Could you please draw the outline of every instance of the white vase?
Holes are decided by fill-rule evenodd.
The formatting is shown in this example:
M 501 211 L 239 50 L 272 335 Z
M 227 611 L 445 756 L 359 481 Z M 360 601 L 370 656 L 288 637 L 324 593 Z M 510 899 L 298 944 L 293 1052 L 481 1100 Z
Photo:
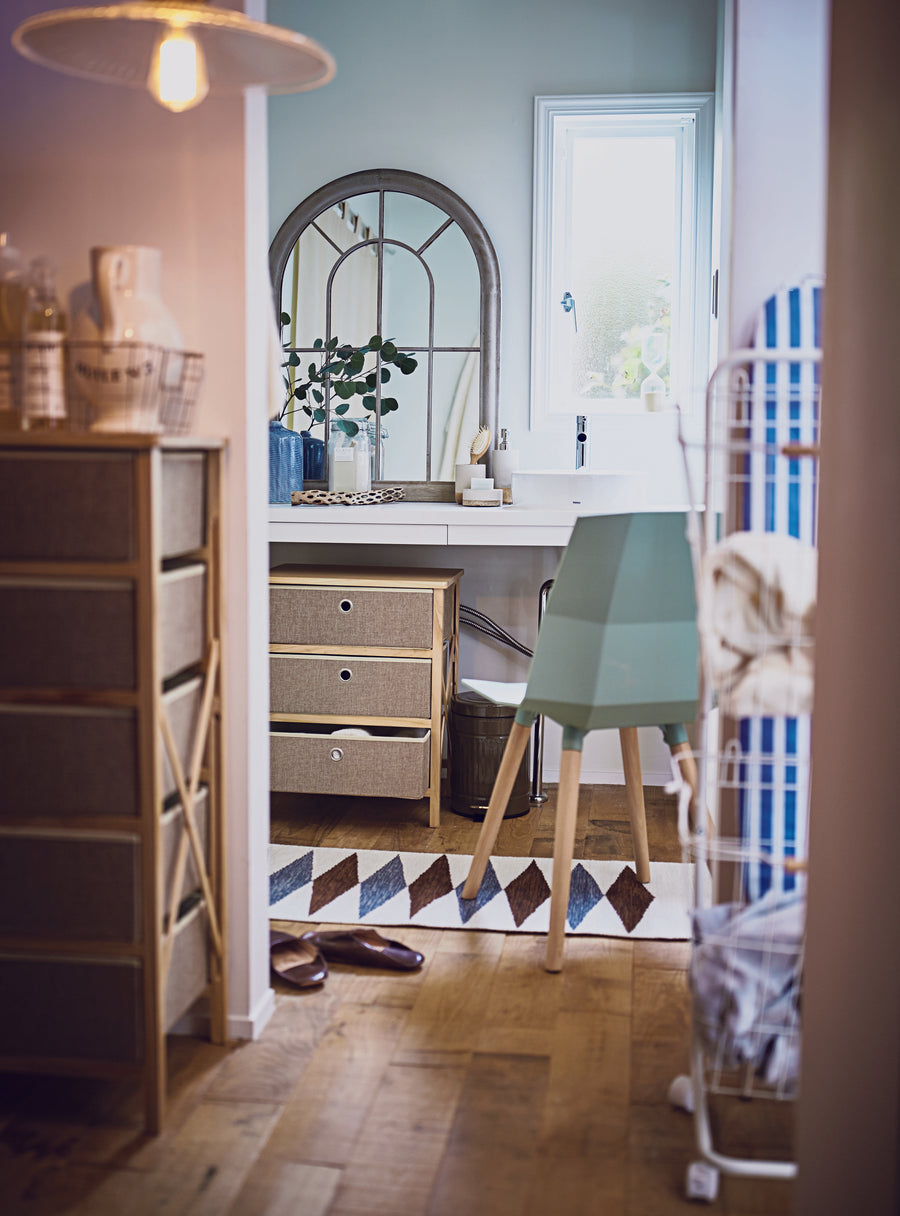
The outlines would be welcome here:
M 161 430 L 160 405 L 166 382 L 180 375 L 176 362 L 182 349 L 181 333 L 160 295 L 161 253 L 157 249 L 135 245 L 94 247 L 91 251 L 93 299 L 91 306 L 75 319 L 72 332 L 72 369 L 77 383 L 93 408 L 92 430 L 155 432 Z

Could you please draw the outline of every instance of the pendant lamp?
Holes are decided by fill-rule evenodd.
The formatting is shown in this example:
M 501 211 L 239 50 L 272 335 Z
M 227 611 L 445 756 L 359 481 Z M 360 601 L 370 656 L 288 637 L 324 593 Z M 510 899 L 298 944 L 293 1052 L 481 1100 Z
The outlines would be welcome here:
M 157 101 L 176 113 L 199 104 L 208 93 L 236 93 L 250 86 L 265 86 L 272 93 L 288 93 L 309 90 L 328 83 L 336 73 L 333 57 L 313 40 L 293 31 L 253 20 L 238 12 L 217 7 L 205 0 L 127 0 L 119 3 L 69 8 L 39 14 L 23 22 L 12 34 L 12 44 L 21 55 L 39 64 L 72 75 L 133 87 L 146 87 Z

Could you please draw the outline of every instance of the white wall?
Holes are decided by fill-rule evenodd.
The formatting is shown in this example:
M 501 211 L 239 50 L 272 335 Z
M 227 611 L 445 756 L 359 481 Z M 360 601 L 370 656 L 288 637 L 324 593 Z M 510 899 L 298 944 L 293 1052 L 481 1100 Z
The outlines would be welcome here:
M 225 729 L 229 837 L 230 967 L 230 1028 L 234 1035 L 249 1035 L 265 1021 L 270 996 L 266 950 L 267 886 L 265 862 L 268 816 L 268 787 L 265 678 L 267 644 L 265 538 L 266 463 L 264 381 L 257 351 L 262 340 L 259 328 L 267 295 L 264 102 L 210 99 L 193 112 L 174 116 L 157 107 L 145 92 L 78 80 L 33 65 L 11 50 L 10 35 L 20 21 L 49 7 L 40 0 L 5 0 L 0 13 L 0 163 L 0 225 L 27 257 L 46 252 L 58 266 L 62 297 L 89 279 L 89 248 L 95 244 L 143 243 L 162 250 L 162 294 L 178 322 L 187 347 L 207 354 L 207 373 L 194 431 L 228 437 L 225 492 L 226 602 L 227 633 L 223 661 L 226 684 Z M 253 174 L 246 174 L 245 151 L 255 158 Z
M 269 103 L 270 236 L 302 198 L 332 179 L 364 168 L 389 167 L 414 171 L 444 182 L 472 206 L 485 225 L 498 254 L 502 282 L 500 421 L 521 453 L 521 467 L 574 467 L 574 419 L 557 433 L 529 432 L 533 113 L 535 95 L 634 92 L 713 92 L 716 66 L 716 0 L 563 0 L 550 8 L 541 0 L 456 0 L 450 5 L 422 5 L 419 0 L 388 0 L 373 18 L 354 0 L 311 6 L 298 0 L 269 0 L 269 20 L 313 36 L 337 57 L 338 73 L 333 83 L 310 95 L 272 98 Z M 534 643 L 539 585 L 555 572 L 559 551 L 511 550 L 498 561 L 496 552 L 407 550 L 398 557 L 364 548 L 351 559 L 464 567 L 462 598 L 529 644 Z M 631 467 L 636 422 L 641 459 L 660 502 L 686 501 L 672 417 L 650 416 L 637 420 L 595 419 L 591 425 L 591 462 L 600 467 Z M 528 668 L 524 659 L 464 632 L 461 648 L 462 675 L 522 680 Z M 622 779 L 616 734 L 600 731 L 586 741 L 583 776 L 585 782 Z M 646 732 L 647 777 L 656 784 L 669 778 L 667 755 L 655 732 Z M 545 754 L 548 781 L 558 774 L 558 741 L 549 729 Z M 290 560 L 280 547 L 272 562 Z M 314 561 L 339 560 L 320 551 Z

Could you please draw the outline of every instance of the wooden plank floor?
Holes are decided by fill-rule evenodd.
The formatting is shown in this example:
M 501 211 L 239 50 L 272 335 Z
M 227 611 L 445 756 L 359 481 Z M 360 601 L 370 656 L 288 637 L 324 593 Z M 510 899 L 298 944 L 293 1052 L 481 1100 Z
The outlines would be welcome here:
M 154 1140 L 142 1134 L 140 1096 L 109 1082 L 0 1076 L 0 1208 L 5 1215 L 148 1216 L 662 1216 L 692 1210 L 683 1197 L 684 1171 L 693 1154 L 693 1121 L 666 1101 L 669 1082 L 688 1067 L 689 1000 L 686 982 L 688 944 L 571 937 L 560 975 L 543 972 L 543 938 L 527 935 L 411 928 L 393 932 L 427 956 L 421 972 L 402 974 L 334 965 L 322 990 L 301 993 L 275 980 L 276 1012 L 259 1041 L 219 1049 L 199 1039 L 169 1038 L 170 1106 L 165 1132 Z M 273 805 L 272 839 L 332 845 L 472 852 L 479 825 L 448 812 L 438 833 L 428 833 L 426 804 L 379 804 L 379 816 L 343 798 L 324 806 L 284 798 Z M 790 1155 L 792 1104 L 732 1102 L 718 1112 L 726 1149 L 739 1155 Z M 578 834 L 580 856 L 628 856 L 627 813 L 618 787 L 582 787 Z M 719 1198 L 708 1210 L 728 1216 L 780 1215 L 792 1212 L 791 1184 L 722 1177 Z M 502 851 L 542 856 L 550 852 L 553 806 L 551 802 L 502 827 Z M 651 858 L 678 861 L 673 800 L 647 789 Z

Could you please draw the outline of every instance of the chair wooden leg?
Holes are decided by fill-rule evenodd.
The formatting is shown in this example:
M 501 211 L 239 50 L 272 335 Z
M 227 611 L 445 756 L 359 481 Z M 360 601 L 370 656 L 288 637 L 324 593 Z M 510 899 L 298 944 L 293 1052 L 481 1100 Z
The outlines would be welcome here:
M 619 728 L 619 733 L 623 762 L 626 790 L 635 860 L 635 870 L 638 880 L 644 884 L 650 881 L 649 854 L 637 727 Z
M 556 813 L 551 891 L 550 917 L 545 962 L 545 970 L 558 973 L 562 968 L 565 944 L 565 929 L 568 907 L 580 784 L 582 753 L 580 749 L 567 749 L 562 751 Z
M 531 732 L 531 727 L 522 725 L 514 721 L 499 767 L 469 873 L 462 891 L 462 899 L 472 899 L 477 896 L 496 840 Z
M 697 766 L 689 743 L 674 744 L 670 749 L 677 762 L 683 779 L 691 787 L 692 794 L 689 812 L 689 824 L 692 831 L 697 831 L 700 824 L 700 810 L 698 801 L 699 781 Z M 716 836 L 715 825 L 707 809 L 706 824 L 706 833 L 708 840 Z

